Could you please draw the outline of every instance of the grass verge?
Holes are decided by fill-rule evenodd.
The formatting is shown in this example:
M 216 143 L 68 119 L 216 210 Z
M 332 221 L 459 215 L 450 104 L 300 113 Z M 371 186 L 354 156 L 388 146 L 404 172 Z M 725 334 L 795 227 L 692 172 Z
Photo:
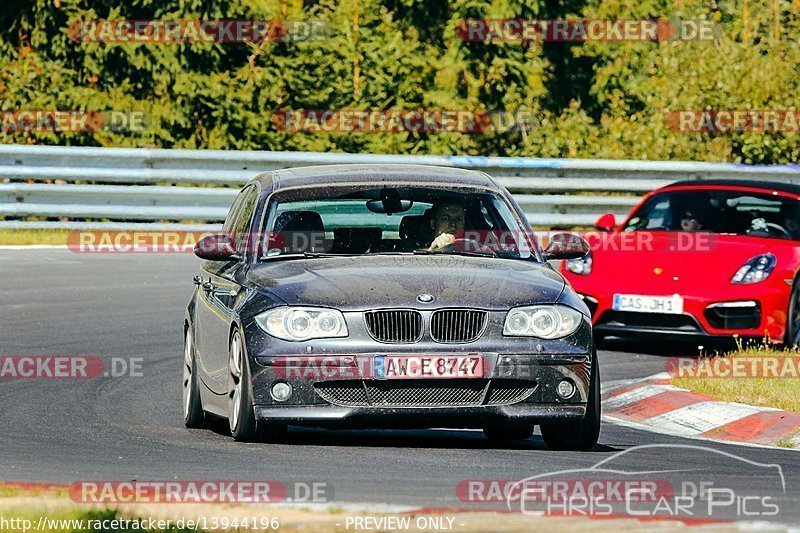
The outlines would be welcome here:
M 710 396 L 723 401 L 737 402 L 757 406 L 771 407 L 791 411 L 800 412 L 800 379 L 792 377 L 796 375 L 790 372 L 781 372 L 780 375 L 789 376 L 776 378 L 766 377 L 699 377 L 689 376 L 673 378 L 672 383 L 676 386 Z M 716 358 L 733 358 L 735 361 L 721 361 L 721 368 L 730 369 L 738 357 L 743 368 L 751 368 L 755 358 L 772 358 L 777 360 L 777 369 L 783 369 L 785 364 L 793 364 L 786 359 L 800 357 L 800 352 L 777 350 L 768 346 L 743 347 L 726 354 L 701 359 L 698 364 L 714 368 Z
M 0 245 L 67 245 L 67 237 L 71 232 L 71 230 L 65 230 L 27 229 L 23 230 L 5 229 L 0 229 Z

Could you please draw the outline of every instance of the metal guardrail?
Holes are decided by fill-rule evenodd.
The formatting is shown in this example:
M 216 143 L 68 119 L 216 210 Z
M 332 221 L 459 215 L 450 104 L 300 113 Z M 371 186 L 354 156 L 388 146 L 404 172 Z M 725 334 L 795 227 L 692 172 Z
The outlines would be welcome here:
M 521 158 L 515 157 L 432 156 L 289 152 L 150 149 L 0 145 L 0 181 L 11 181 L 0 185 L 0 222 L 0 228 L 106 228 L 111 229 L 153 227 L 209 228 L 209 224 L 223 220 L 238 188 L 258 172 L 294 166 L 361 163 L 382 164 L 423 164 L 479 169 L 488 172 L 512 192 L 534 226 L 590 226 L 600 214 L 610 212 L 622 217 L 635 205 L 641 194 L 680 179 L 726 178 L 730 179 L 757 178 L 800 183 L 800 165 L 755 166 L 721 163 Z M 24 220 L 31 216 L 50 220 Z M 179 221 L 195 221 L 188 225 Z

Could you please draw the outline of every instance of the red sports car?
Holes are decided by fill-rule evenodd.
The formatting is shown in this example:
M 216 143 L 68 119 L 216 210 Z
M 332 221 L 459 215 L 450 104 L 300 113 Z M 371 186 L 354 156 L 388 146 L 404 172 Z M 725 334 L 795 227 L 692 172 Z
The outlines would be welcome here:
M 649 193 L 620 226 L 611 215 L 605 215 L 597 221 L 598 233 L 587 236 L 593 250 L 588 256 L 563 263 L 562 272 L 591 309 L 596 336 L 635 336 L 716 337 L 767 338 L 770 342 L 796 346 L 800 341 L 800 185 L 749 180 L 681 181 Z

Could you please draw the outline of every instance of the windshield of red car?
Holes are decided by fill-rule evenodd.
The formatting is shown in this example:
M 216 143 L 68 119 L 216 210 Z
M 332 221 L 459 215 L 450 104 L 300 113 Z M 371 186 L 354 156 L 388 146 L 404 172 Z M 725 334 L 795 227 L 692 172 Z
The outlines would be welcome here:
M 648 230 L 680 231 L 689 232 L 697 231 L 783 239 L 800 240 L 800 202 L 792 198 L 769 193 L 723 190 L 683 190 L 659 193 L 651 197 L 633 214 L 624 227 L 623 231 Z

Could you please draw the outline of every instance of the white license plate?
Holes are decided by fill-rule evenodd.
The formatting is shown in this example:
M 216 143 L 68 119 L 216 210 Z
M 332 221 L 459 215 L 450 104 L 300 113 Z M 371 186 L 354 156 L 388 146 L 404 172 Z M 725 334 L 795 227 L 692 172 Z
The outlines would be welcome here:
M 684 301 L 682 297 L 675 295 L 668 297 L 660 297 L 639 295 L 619 294 L 615 294 L 612 308 L 616 311 L 625 311 L 647 313 L 672 314 L 683 314 L 683 309 Z
M 426 378 L 430 379 L 453 378 L 483 378 L 485 373 L 483 357 L 479 355 L 455 356 L 403 356 L 387 355 L 373 357 L 373 376 L 377 379 L 405 379 Z

